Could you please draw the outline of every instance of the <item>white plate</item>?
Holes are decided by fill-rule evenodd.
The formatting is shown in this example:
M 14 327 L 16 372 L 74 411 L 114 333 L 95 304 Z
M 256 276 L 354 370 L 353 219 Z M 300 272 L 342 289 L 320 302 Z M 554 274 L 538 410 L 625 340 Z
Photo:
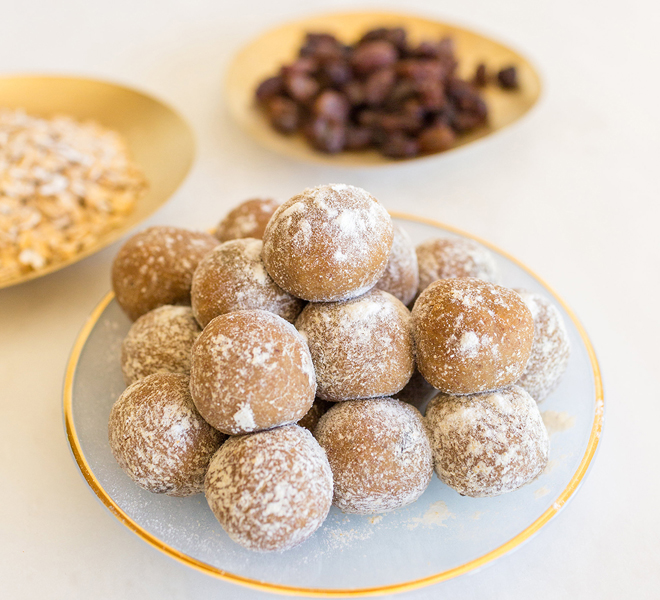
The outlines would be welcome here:
M 481 566 L 520 545 L 553 518 L 576 491 L 594 456 L 602 428 L 603 396 L 597 360 L 584 331 L 570 310 L 552 291 L 518 261 L 479 239 L 496 254 L 505 285 L 542 293 L 556 302 L 567 324 L 573 350 L 568 369 L 558 389 L 540 406 L 551 429 L 550 465 L 538 479 L 515 492 L 493 498 L 464 498 L 434 477 L 430 486 L 416 504 L 376 517 L 345 515 L 333 507 L 324 526 L 302 545 L 285 553 L 263 554 L 250 552 L 233 543 L 218 524 L 201 494 L 184 499 L 152 494 L 137 487 L 118 467 L 111 454 L 107 439 L 107 422 L 111 407 L 124 388 L 119 359 L 120 343 L 131 325 L 110 293 L 100 303 L 83 328 L 74 347 L 67 370 L 64 394 L 65 424 L 73 455 L 86 481 L 102 502 L 122 523 L 158 549 L 192 567 L 227 580 L 268 591 L 324 596 L 348 596 L 367 593 L 402 591 L 445 580 Z M 417 244 L 429 237 L 467 235 L 432 221 L 396 215 Z

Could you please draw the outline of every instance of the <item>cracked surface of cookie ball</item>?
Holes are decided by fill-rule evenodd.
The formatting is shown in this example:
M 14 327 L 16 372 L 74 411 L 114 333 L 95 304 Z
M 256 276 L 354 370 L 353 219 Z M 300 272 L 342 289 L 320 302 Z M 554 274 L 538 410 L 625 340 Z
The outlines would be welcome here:
M 419 274 L 416 250 L 406 230 L 397 223 L 393 223 L 393 242 L 385 272 L 375 285 L 375 287 L 391 294 L 400 300 L 403 304 L 407 305 L 413 300 L 417 293 L 419 285 Z
M 304 302 L 281 289 L 266 272 L 261 256 L 262 241 L 250 237 L 226 242 L 216 247 L 201 260 L 193 276 L 191 294 L 192 307 L 195 317 L 203 328 L 216 316 L 238 310 L 259 309 L 274 313 L 292 323 L 303 308 Z
M 390 294 L 379 290 L 372 290 L 362 296 L 348 301 L 332 303 L 309 303 L 294 323 L 309 345 L 317 380 L 317 394 L 319 398 L 334 401 L 385 396 L 400 391 L 410 379 L 414 369 L 414 346 L 410 312 L 400 301 Z
M 430 285 L 418 298 L 412 312 L 418 369 L 425 379 L 437 389 L 450 394 L 471 394 L 499 389 L 516 382 L 524 371 L 531 352 L 534 330 L 532 315 L 518 294 L 513 290 L 472 278 L 439 280 Z
M 187 376 L 182 374 L 158 373 L 146 377 L 129 386 L 114 404 L 109 419 L 108 430 L 110 446 L 114 458 L 125 473 L 142 488 L 155 493 L 162 493 L 173 496 L 187 496 L 203 491 L 204 478 L 211 458 L 226 437 L 207 423 L 197 411 L 190 395 Z
M 280 205 L 277 201 L 270 199 L 255 198 L 243 202 L 230 211 L 219 223 L 214 234 L 216 238 L 222 242 L 236 239 L 249 238 L 262 239 L 266 226 L 272 215 Z
M 190 356 L 193 344 L 202 331 L 194 317 L 190 307 L 166 305 L 153 310 L 140 317 L 134 322 L 122 343 L 121 356 L 121 365 L 125 383 L 129 385 L 142 378 L 155 373 L 162 372 L 190 374 Z
M 369 514 L 387 512 L 414 502 L 424 492 L 430 481 L 433 472 L 432 453 L 422 417 L 413 406 L 391 398 L 348 401 L 334 405 L 321 419 L 315 431 L 315 436 L 327 454 L 334 480 L 334 494 L 333 503 L 346 513 Z
M 296 425 L 289 425 L 253 434 L 231 437 L 213 457 L 206 476 L 205 493 L 210 508 L 231 539 L 249 549 L 262 552 L 287 550 L 301 543 L 311 536 L 325 520 L 332 502 L 332 476 L 325 453 L 308 430 Z
M 556 306 L 549 300 L 541 295 L 520 290 L 516 290 L 530 310 L 534 321 L 534 339 L 531 355 L 524 372 L 516 384 L 524 388 L 537 402 L 543 401 L 558 385 L 567 367 L 570 354 L 570 344 L 567 331 L 562 317 Z
M 314 302 L 339 301 L 359 296 L 374 286 L 383 273 L 387 263 L 392 243 L 393 233 L 390 216 L 381 204 L 363 189 L 343 184 L 334 184 L 308 189 L 288 200 L 273 215 L 264 233 L 263 260 L 269 274 L 280 287 L 297 297 Z
M 194 344 L 191 359 L 190 389 L 197 409 L 212 426 L 227 434 L 240 434 L 262 430 L 299 421 L 311 407 L 315 398 L 316 382 L 312 359 L 305 341 L 291 324 L 274 314 L 260 310 L 243 310 L 218 316 L 209 323 Z
M 477 497 L 493 496 L 512 491 L 532 480 L 541 473 L 547 464 L 549 447 L 548 435 L 536 402 L 525 390 L 515 385 L 498 392 L 466 396 L 456 396 L 438 395 L 429 405 L 426 415 L 437 475 L 444 482 L 462 495 Z
M 122 247 L 116 256 L 112 266 L 112 285 L 118 303 L 131 320 L 135 320 L 142 315 L 160 306 L 167 305 L 190 305 L 190 292 L 193 274 L 200 260 L 218 244 L 218 240 L 209 234 L 190 231 L 176 227 L 156 226 L 147 229 L 131 237 Z
M 498 284 L 500 280 L 499 271 L 493 254 L 475 241 L 462 238 L 435 238 L 422 242 L 416 249 L 419 271 L 419 279 L 418 294 L 425 290 L 430 284 L 439 279 L 471 277 Z

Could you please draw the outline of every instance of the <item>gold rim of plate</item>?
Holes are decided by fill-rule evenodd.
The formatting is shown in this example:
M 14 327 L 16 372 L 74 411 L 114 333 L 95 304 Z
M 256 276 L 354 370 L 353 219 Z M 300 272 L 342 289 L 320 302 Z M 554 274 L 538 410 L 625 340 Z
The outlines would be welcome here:
M 567 313 L 577 330 L 588 354 L 594 379 L 595 395 L 594 418 L 585 452 L 575 472 L 565 488 L 546 511 L 528 527 L 497 548 L 476 559 L 459 566 L 424 578 L 378 587 L 347 589 L 328 589 L 302 588 L 268 583 L 235 575 L 193 558 L 167 545 L 151 534 L 134 521 L 118 506 L 104 489 L 93 473 L 84 456 L 75 427 L 72 410 L 72 394 L 74 377 L 79 358 L 88 337 L 106 308 L 115 296 L 110 291 L 93 311 L 76 339 L 66 370 L 63 399 L 63 408 L 66 433 L 73 455 L 85 480 L 101 501 L 119 521 L 155 548 L 186 565 L 217 578 L 258 590 L 291 595 L 321 597 L 346 597 L 371 596 L 412 590 L 447 580 L 479 568 L 512 550 L 531 537 L 556 515 L 579 487 L 595 454 L 601 435 L 603 423 L 604 399 L 601 375 L 595 352 L 584 329 L 571 309 L 550 287 L 531 270 L 514 257 L 488 242 L 463 231 L 435 220 L 391 211 L 392 217 L 438 227 L 462 236 L 473 239 L 510 260 L 541 283 Z
M 146 93 L 121 84 L 84 77 L 49 75 L 14 75 L 0 77 L 0 108 L 16 109 L 23 108 L 30 114 L 45 117 L 63 114 L 82 120 L 93 120 L 108 128 L 118 131 L 127 142 L 132 159 L 142 169 L 148 182 L 148 190 L 122 224 L 99 237 L 95 243 L 68 259 L 8 280 L 0 281 L 0 289 L 22 283 L 52 273 L 92 255 L 119 239 L 162 206 L 180 186 L 191 169 L 195 155 L 195 138 L 191 127 L 177 111 L 162 101 Z
M 522 118 L 537 102 L 542 91 L 540 76 L 530 61 L 517 51 L 485 35 L 451 24 L 415 15 L 386 12 L 350 12 L 318 15 L 291 22 L 265 32 L 241 50 L 229 66 L 225 82 L 226 101 L 230 112 L 239 125 L 258 142 L 274 151 L 292 158 L 328 165 L 346 167 L 371 167 L 408 163 L 412 161 L 438 158 L 501 130 Z M 353 42 L 369 28 L 403 26 L 414 42 L 448 36 L 454 38 L 459 65 L 458 72 L 463 78 L 471 78 L 478 64 L 484 61 L 490 71 L 516 65 L 521 88 L 510 92 L 490 84 L 483 92 L 489 111 L 489 125 L 459 137 L 454 147 L 447 151 L 405 159 L 393 159 L 382 156 L 374 150 L 360 152 L 348 151 L 333 155 L 325 154 L 310 147 L 300 133 L 288 136 L 274 130 L 256 104 L 254 96 L 257 86 L 263 79 L 275 75 L 281 66 L 295 59 L 306 32 L 330 32 L 346 43 Z

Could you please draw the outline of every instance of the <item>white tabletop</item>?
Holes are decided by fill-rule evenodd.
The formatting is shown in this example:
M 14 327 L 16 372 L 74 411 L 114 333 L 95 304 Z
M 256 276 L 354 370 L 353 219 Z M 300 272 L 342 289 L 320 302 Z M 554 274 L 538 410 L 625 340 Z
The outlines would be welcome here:
M 655 231 L 660 216 L 658 93 L 658 4 L 640 0 L 623 3 L 545 2 L 465 0 L 449 4 L 425 0 L 362 5 L 418 12 L 480 30 L 519 48 L 537 64 L 546 85 L 543 99 L 531 114 L 511 129 L 441 159 L 377 170 L 345 170 L 302 164 L 262 149 L 233 124 L 223 105 L 222 74 L 235 51 L 265 28 L 316 11 L 352 8 L 349 2 L 321 0 L 313 6 L 299 0 L 225 2 L 206 0 L 117 0 L 101 3 L 72 0 L 1 2 L 0 73 L 39 72 L 84 74 L 124 82 L 158 95 L 180 109 L 196 129 L 199 142 L 198 162 L 184 185 L 148 223 L 208 228 L 237 202 L 259 194 L 284 200 L 306 187 L 335 181 L 363 186 L 389 208 L 434 218 L 486 238 L 525 262 L 560 294 L 577 314 L 592 338 L 604 375 L 606 414 L 604 438 L 589 477 L 564 511 L 528 543 L 480 571 L 398 597 L 409 598 L 657 598 L 660 587 L 660 525 L 657 441 L 660 406 L 656 372 L 660 363 L 658 311 L 660 248 Z M 268 595 L 214 579 L 160 554 L 118 523 L 90 492 L 71 457 L 62 424 L 62 382 L 70 349 L 88 314 L 109 288 L 109 269 L 118 244 L 61 272 L 0 292 L 0 596 L 4 598 L 131 599 L 224 597 L 257 599 Z

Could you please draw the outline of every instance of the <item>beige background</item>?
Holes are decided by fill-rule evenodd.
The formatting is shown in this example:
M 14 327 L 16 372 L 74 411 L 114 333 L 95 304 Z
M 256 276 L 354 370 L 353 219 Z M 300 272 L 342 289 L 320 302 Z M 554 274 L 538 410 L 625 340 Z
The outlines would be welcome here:
M 521 549 L 477 573 L 400 598 L 657 598 L 659 586 L 660 526 L 657 435 L 660 413 L 656 372 L 660 363 L 658 310 L 660 251 L 656 230 L 660 215 L 657 169 L 660 122 L 657 109 L 658 5 L 650 2 L 543 2 L 467 0 L 364 3 L 359 6 L 413 10 L 484 31 L 523 50 L 538 65 L 545 82 L 545 94 L 537 108 L 514 128 L 438 160 L 380 170 L 351 171 L 301 164 L 262 149 L 232 123 L 223 104 L 222 81 L 227 64 L 238 49 L 265 28 L 313 11 L 353 8 L 352 3 L 327 0 L 317 2 L 244 0 L 235 5 L 216 0 L 92 1 L 0 0 L 0 71 L 86 74 L 126 82 L 163 97 L 187 115 L 199 136 L 199 159 L 189 178 L 172 200 L 148 222 L 204 228 L 213 225 L 232 205 L 252 195 L 268 194 L 283 200 L 310 185 L 341 181 L 365 187 L 389 208 L 432 217 L 486 238 L 525 262 L 556 289 L 578 315 L 589 332 L 601 362 L 606 392 L 605 435 L 591 474 L 564 513 Z M 259 598 L 266 596 L 206 577 L 156 552 L 114 520 L 89 492 L 69 454 L 61 419 L 61 388 L 69 351 L 85 318 L 109 288 L 109 268 L 118 244 L 57 274 L 0 292 L 0 595 L 4 598 Z

